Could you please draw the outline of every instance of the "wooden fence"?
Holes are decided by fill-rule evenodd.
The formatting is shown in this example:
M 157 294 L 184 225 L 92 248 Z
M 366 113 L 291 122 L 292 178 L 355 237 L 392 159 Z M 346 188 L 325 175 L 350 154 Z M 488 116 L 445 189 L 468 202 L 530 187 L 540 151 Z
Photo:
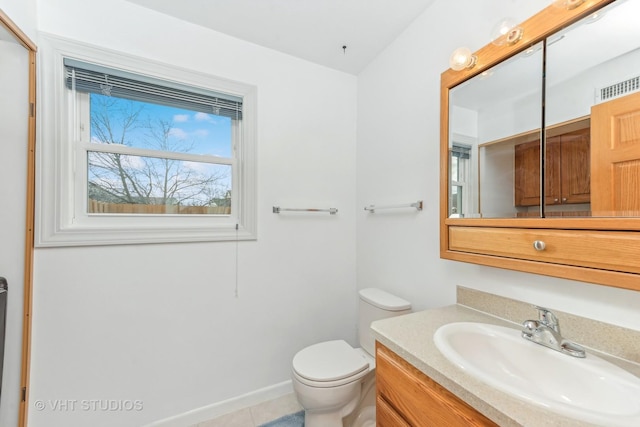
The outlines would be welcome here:
M 180 214 L 201 215 L 206 214 L 223 215 L 227 215 L 231 213 L 231 207 L 227 206 L 192 206 L 170 205 L 133 204 L 107 203 L 89 199 L 89 213 L 110 213 L 119 214 L 123 213 L 130 214 Z

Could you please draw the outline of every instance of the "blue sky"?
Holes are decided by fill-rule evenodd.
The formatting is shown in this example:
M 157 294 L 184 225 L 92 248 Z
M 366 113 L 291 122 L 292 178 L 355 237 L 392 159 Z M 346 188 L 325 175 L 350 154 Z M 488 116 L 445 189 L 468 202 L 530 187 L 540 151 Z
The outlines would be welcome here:
M 97 143 L 122 144 L 132 147 L 202 155 L 208 155 L 228 158 L 232 157 L 231 128 L 231 119 L 217 115 L 91 93 L 91 141 Z M 209 161 L 198 161 L 173 160 L 170 164 L 170 179 L 181 188 L 170 196 L 179 199 L 183 205 L 199 205 L 209 203 L 210 197 L 224 198 L 231 187 L 231 166 Z M 151 191 L 151 197 L 164 198 L 164 182 L 159 182 L 155 174 L 148 175 L 148 171 L 166 171 L 167 166 L 161 158 L 127 155 L 119 158 L 120 164 L 130 171 L 131 178 L 142 189 Z M 109 156 L 89 151 L 89 179 L 96 185 L 115 193 L 124 193 L 120 175 Z M 193 180 L 207 180 L 215 176 L 214 181 L 208 183 L 204 192 L 202 186 L 193 186 Z M 164 139 L 164 128 L 162 122 L 168 131 L 168 138 Z M 137 120 L 130 121 L 138 113 Z
M 91 105 L 92 111 L 102 101 L 106 99 L 111 103 L 109 111 L 111 124 L 116 133 L 122 129 L 121 120 L 122 112 L 142 107 L 141 123 L 146 123 L 149 118 L 162 120 L 170 123 L 171 128 L 170 135 L 173 143 L 191 147 L 188 153 L 211 155 L 225 157 L 231 157 L 231 118 L 210 114 L 160 105 L 128 100 L 114 97 L 107 97 L 97 94 L 91 94 Z M 149 132 L 142 128 L 138 128 L 129 133 L 128 144 L 132 146 L 146 148 L 144 141 Z M 94 132 L 92 128 L 92 138 L 94 138 Z

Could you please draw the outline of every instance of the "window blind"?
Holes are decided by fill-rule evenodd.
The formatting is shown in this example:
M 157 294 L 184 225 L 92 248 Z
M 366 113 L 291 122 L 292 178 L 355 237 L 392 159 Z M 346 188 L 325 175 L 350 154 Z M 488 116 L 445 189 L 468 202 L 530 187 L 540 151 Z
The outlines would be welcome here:
M 453 143 L 452 148 L 451 146 L 450 152 L 452 157 L 457 157 L 461 159 L 469 159 L 470 155 L 471 147 L 464 145 Z
M 66 87 L 80 91 L 163 105 L 238 119 L 242 119 L 242 98 L 236 96 L 225 94 L 141 75 L 66 58 L 64 60 Z

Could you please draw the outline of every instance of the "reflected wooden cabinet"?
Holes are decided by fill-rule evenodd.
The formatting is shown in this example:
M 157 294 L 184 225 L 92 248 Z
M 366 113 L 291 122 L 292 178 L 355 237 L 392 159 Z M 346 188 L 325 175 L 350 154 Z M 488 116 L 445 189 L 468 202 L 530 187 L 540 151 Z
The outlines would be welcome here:
M 555 170 L 555 174 L 548 184 L 550 200 L 547 204 L 581 204 L 590 202 L 590 130 L 589 128 L 549 138 L 548 143 L 555 151 L 552 155 L 554 160 L 552 170 Z
M 526 206 L 538 206 L 540 202 L 540 140 L 515 145 L 515 155 L 514 165 L 515 167 L 515 178 L 514 198 L 515 206 L 519 207 Z
M 376 381 L 377 389 L 376 418 L 378 427 L 466 426 L 498 426 L 496 424 L 410 364 L 385 346 L 376 342 Z
M 546 161 L 545 182 L 545 205 L 576 204 L 590 203 L 590 130 L 587 128 L 547 138 L 545 157 Z M 540 142 L 539 140 L 515 145 L 515 181 L 514 198 L 516 206 L 540 206 Z

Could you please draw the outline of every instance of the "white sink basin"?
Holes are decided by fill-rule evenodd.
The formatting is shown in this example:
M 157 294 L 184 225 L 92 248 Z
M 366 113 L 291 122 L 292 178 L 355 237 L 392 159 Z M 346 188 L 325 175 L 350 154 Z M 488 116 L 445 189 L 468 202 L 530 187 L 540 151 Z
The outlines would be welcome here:
M 604 426 L 640 426 L 640 378 L 590 353 L 583 359 L 569 356 L 523 339 L 519 330 L 483 323 L 461 322 L 448 324 L 439 328 L 434 335 L 434 341 L 437 347 L 447 359 L 471 375 L 491 386 L 538 406 L 568 417 Z

